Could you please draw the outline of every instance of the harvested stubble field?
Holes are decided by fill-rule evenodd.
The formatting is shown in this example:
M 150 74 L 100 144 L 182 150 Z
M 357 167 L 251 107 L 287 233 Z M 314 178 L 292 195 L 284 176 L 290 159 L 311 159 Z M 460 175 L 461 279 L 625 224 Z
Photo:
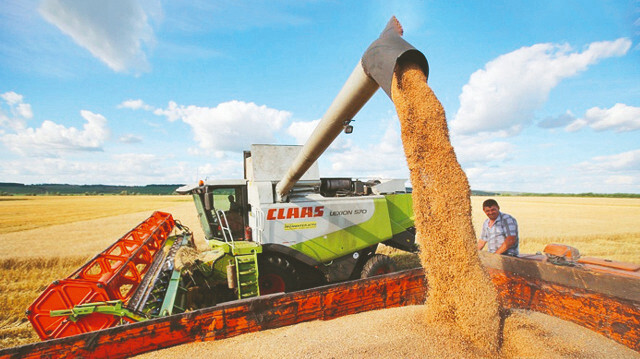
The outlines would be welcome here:
M 39 340 L 24 317 L 24 310 L 52 281 L 65 277 L 143 220 L 155 210 L 168 212 L 193 230 L 199 245 L 204 246 L 203 235 L 190 197 L 162 196 L 106 196 L 86 197 L 65 196 L 61 197 L 0 197 L 0 269 L 3 273 L 0 279 L 0 349 Z M 640 199 L 552 197 L 497 197 L 501 210 L 517 217 L 521 235 L 521 253 L 532 253 L 542 250 L 547 243 L 556 242 L 572 245 L 580 249 L 582 254 L 636 263 L 640 263 L 640 228 L 636 225 L 640 214 Z M 480 207 L 484 197 L 471 197 L 474 227 L 478 232 L 485 217 Z M 405 255 L 383 248 L 387 253 L 396 254 L 406 268 L 420 263 L 417 257 Z M 31 229 L 8 231 L 4 223 L 20 223 L 33 221 Z M 297 352 L 311 354 L 314 348 L 322 347 L 303 340 L 293 341 L 302 347 Z M 302 323 L 300 329 L 322 325 L 343 326 L 342 322 Z M 60 209 L 73 210 L 66 220 L 55 222 L 51 217 L 61 218 Z M 296 327 L 280 330 L 285 337 L 294 335 Z M 377 357 L 373 348 L 357 353 Z M 382 342 L 389 331 L 385 330 L 375 334 Z M 412 315 L 418 309 L 407 309 L 402 318 Z M 101 216 L 97 209 L 105 207 L 108 214 Z M 368 320 L 366 315 L 356 320 Z M 330 341 L 328 337 L 315 340 Z

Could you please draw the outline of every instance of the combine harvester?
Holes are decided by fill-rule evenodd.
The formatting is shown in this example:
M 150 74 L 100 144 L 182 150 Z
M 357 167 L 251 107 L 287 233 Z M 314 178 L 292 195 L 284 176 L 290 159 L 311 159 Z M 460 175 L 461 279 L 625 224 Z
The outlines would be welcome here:
M 0 350 L 0 358 L 70 357 L 121 358 L 188 342 L 211 340 L 313 320 L 325 320 L 369 310 L 424 303 L 427 288 L 421 268 L 396 273 L 392 259 L 375 253 L 380 243 L 411 252 L 416 251 L 411 194 L 406 191 L 403 180 L 360 181 L 349 178 L 319 178 L 316 161 L 342 131 L 351 132 L 350 121 L 381 86 L 390 96 L 391 80 L 398 63 L 408 61 L 418 64 L 428 74 L 426 57 L 401 38 L 402 29 L 393 17 L 379 38 L 371 44 L 304 147 L 256 145 L 244 153 L 245 179 L 203 182 L 178 189 L 181 194 L 192 194 L 209 249 L 203 252 L 196 252 L 192 234 L 169 214 L 157 212 L 67 278 L 51 284 L 27 310 L 27 316 L 43 342 Z M 499 292 L 504 306 L 538 311 L 578 323 L 640 352 L 640 266 L 590 258 L 579 258 L 577 251 L 564 245 L 550 245 L 540 255 L 523 255 L 519 258 L 479 253 Z

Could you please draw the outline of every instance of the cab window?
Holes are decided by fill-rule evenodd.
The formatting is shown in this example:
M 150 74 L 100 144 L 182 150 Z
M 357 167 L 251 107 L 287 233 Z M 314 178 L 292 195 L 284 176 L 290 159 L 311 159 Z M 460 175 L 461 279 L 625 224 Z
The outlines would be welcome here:
M 213 205 L 211 209 L 211 215 L 216 223 L 217 221 L 217 214 L 221 217 L 222 225 L 226 227 L 225 218 L 231 231 L 234 240 L 241 240 L 244 236 L 245 219 L 246 215 L 243 210 L 243 203 L 244 201 L 241 189 L 233 187 L 227 188 L 216 188 L 209 191 L 212 195 Z M 221 227 L 219 224 L 214 229 L 216 236 L 222 238 Z M 224 213 L 219 213 L 220 210 Z

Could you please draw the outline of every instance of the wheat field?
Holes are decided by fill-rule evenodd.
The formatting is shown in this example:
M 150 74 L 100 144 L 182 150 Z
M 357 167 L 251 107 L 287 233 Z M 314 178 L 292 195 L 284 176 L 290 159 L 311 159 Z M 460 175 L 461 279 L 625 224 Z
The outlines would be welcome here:
M 189 196 L 103 196 L 0 197 L 0 282 L 0 348 L 4 348 L 39 341 L 24 315 L 24 311 L 52 281 L 65 277 L 148 217 L 155 209 L 170 213 L 179 221 L 192 229 L 199 247 L 205 246 L 195 209 Z M 501 210 L 514 216 L 520 225 L 521 253 L 541 252 L 547 243 L 564 243 L 578 248 L 583 255 L 594 256 L 640 264 L 640 199 L 552 197 L 497 197 Z M 472 204 L 474 228 L 479 232 L 485 217 L 480 205 L 486 197 L 473 197 Z M 415 255 L 408 255 L 382 249 L 396 255 L 401 267 L 407 268 L 420 263 Z
M 108 195 L 106 196 L 0 196 L 0 234 L 27 230 L 60 224 L 71 223 L 85 220 L 109 217 L 122 214 L 146 211 L 152 211 L 158 208 L 177 203 L 191 202 L 190 196 L 122 196 Z

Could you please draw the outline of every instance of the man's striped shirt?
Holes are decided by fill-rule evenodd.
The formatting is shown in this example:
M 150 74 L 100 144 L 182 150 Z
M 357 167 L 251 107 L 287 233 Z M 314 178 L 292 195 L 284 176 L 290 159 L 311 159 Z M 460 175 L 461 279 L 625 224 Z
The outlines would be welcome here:
M 485 220 L 482 230 L 481 239 L 487 242 L 489 252 L 494 253 L 498 250 L 508 236 L 515 236 L 516 238 L 515 244 L 505 252 L 503 254 L 514 256 L 519 255 L 519 238 L 517 221 L 510 215 L 505 213 L 499 212 L 499 215 L 492 227 L 489 227 L 489 219 Z

